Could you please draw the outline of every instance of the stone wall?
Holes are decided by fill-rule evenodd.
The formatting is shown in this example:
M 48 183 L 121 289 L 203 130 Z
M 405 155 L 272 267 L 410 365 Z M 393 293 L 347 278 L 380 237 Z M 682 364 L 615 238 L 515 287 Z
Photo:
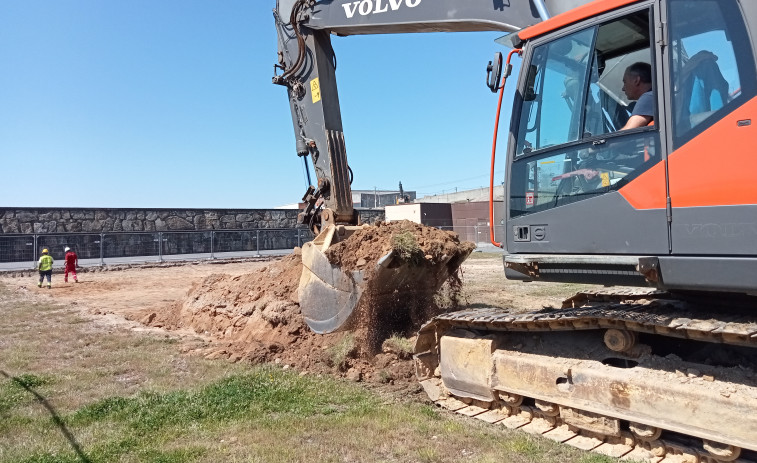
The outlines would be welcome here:
M 35 261 L 41 249 L 48 247 L 53 258 L 61 261 L 66 245 L 75 250 L 81 259 L 95 259 L 186 254 L 195 254 L 290 249 L 312 239 L 312 233 L 303 226 L 297 227 L 297 210 L 265 209 L 112 209 L 0 208 L 0 263 Z M 383 210 L 362 210 L 360 214 L 363 223 L 371 223 L 384 217 Z
M 26 234 L 123 232 L 201 230 L 215 230 L 293 228 L 297 225 L 298 210 L 268 209 L 116 209 L 94 208 L 0 208 L 0 234 Z M 383 218 L 383 210 L 361 210 L 360 215 L 363 223 L 370 223 Z

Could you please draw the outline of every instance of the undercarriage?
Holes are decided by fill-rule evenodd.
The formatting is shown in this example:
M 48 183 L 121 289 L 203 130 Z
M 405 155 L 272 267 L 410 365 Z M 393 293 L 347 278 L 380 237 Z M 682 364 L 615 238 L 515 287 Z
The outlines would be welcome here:
M 624 293 L 582 293 L 565 302 L 567 308 L 517 314 L 501 308 L 467 310 L 439 316 L 420 330 L 415 350 L 417 376 L 432 401 L 448 409 L 498 425 L 520 429 L 581 448 L 612 456 L 644 461 L 683 461 L 688 462 L 757 461 L 757 324 L 754 312 L 723 300 L 685 301 L 661 291 L 631 291 Z

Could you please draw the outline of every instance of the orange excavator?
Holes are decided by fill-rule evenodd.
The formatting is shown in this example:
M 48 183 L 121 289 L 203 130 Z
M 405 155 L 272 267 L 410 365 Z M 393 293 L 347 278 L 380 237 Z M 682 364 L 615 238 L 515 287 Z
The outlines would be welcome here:
M 513 279 L 603 284 L 606 289 L 576 294 L 560 308 L 521 313 L 505 308 L 471 309 L 438 316 L 420 329 L 415 346 L 416 374 L 432 401 L 465 415 L 538 434 L 588 450 L 636 460 L 702 462 L 757 461 L 757 309 L 757 190 L 750 171 L 757 163 L 749 147 L 756 138 L 751 117 L 757 109 L 757 44 L 751 31 L 757 29 L 757 3 L 747 0 L 470 1 L 386 0 L 338 1 L 279 0 L 275 14 L 279 36 L 278 84 L 287 86 L 299 155 L 311 157 L 319 183 L 308 190 L 303 220 L 327 238 L 317 237 L 310 256 L 303 249 L 303 290 L 314 285 L 333 293 L 345 274 L 332 266 L 319 269 L 309 263 L 358 222 L 348 194 L 350 178 L 338 104 L 330 35 L 402 32 L 500 30 L 508 34 L 498 41 L 510 49 L 504 71 L 501 53 L 487 67 L 489 88 L 502 99 L 505 88 L 516 88 L 506 149 L 505 235 L 493 243 L 504 248 L 505 277 Z M 323 332 L 337 330 L 346 323 L 360 296 L 360 287 L 345 289 L 354 299 L 345 304 L 324 292 L 303 302 L 304 314 L 314 305 L 325 305 Z M 511 56 L 521 56 L 521 74 L 505 87 Z M 624 127 L 644 106 L 649 125 L 628 129 Z M 650 85 L 643 100 L 626 86 L 640 81 Z M 498 132 L 495 122 L 492 173 Z M 412 269 L 399 268 L 400 277 Z

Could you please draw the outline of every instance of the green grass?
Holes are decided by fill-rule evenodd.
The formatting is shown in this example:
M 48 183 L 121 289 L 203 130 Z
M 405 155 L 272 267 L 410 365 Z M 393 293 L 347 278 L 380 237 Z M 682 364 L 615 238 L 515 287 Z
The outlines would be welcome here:
M 303 377 L 272 367 L 259 367 L 247 374 L 230 376 L 197 389 L 179 390 L 161 393 L 145 391 L 133 397 L 107 397 L 52 421 L 45 414 L 33 420 L 15 422 L 20 429 L 6 430 L 25 432 L 32 438 L 34 433 L 68 433 L 72 435 L 97 436 L 90 445 L 69 443 L 73 450 L 68 450 L 65 444 L 53 451 L 43 451 L 32 444 L 30 450 L 14 449 L 11 458 L 2 461 L 25 462 L 56 462 L 79 461 L 102 462 L 129 460 L 157 462 L 197 461 L 209 451 L 203 446 L 192 445 L 171 450 L 171 442 L 182 439 L 189 430 L 213 433 L 219 426 L 244 423 L 266 429 L 288 426 L 299 421 L 300 426 L 317 416 L 334 421 L 359 418 L 374 412 L 379 406 L 379 400 L 361 388 L 329 379 Z M 47 383 L 43 380 L 25 377 L 7 379 L 1 384 L 6 418 L 12 417 L 15 410 L 36 397 L 17 384 L 22 381 L 39 386 Z
M 177 391 L 161 394 L 145 392 L 133 398 L 109 398 L 84 407 L 72 415 L 71 423 L 75 425 L 89 425 L 106 420 L 121 423 L 138 434 L 146 434 L 167 426 L 184 425 L 201 422 L 221 422 L 272 413 L 306 417 L 317 415 L 327 415 L 346 410 L 357 411 L 374 404 L 365 393 L 359 394 L 352 390 L 348 395 L 332 384 L 328 387 L 334 394 L 326 396 L 321 393 L 326 385 L 324 380 L 307 379 L 272 368 L 261 368 L 247 375 L 229 377 L 196 391 Z
M 398 233 L 392 236 L 392 249 L 398 254 L 401 259 L 406 261 L 417 262 L 423 259 L 423 253 L 413 233 L 409 231 Z
M 12 409 L 22 404 L 30 403 L 34 400 L 34 396 L 28 392 L 28 389 L 38 388 L 51 382 L 51 378 L 45 378 L 31 374 L 26 374 L 16 377 L 10 377 L 2 376 L 6 381 L 0 383 L 0 420 Z
M 19 292 L 9 292 L 0 284 L 2 323 L 0 327 L 0 463 L 204 462 L 403 462 L 541 463 L 546 462 L 600 463 L 608 461 L 550 441 L 468 419 L 420 402 L 422 395 L 397 400 L 372 392 L 360 384 L 272 367 L 254 367 L 248 364 L 206 360 L 200 355 L 181 354 L 203 343 L 197 340 L 104 325 L 80 313 L 77 307 L 38 303 Z M 355 339 L 348 336 L 329 354 L 335 362 L 345 361 L 355 349 Z
M 396 353 L 402 357 L 409 357 L 413 352 L 413 345 L 409 339 L 400 335 L 395 333 L 383 342 L 382 347 Z
M 614 463 L 618 461 L 617 459 L 608 456 L 597 454 L 587 454 L 579 460 L 579 463 Z M 632 460 L 626 463 L 634 463 Z
M 354 335 L 348 333 L 337 343 L 327 349 L 327 355 L 332 365 L 340 369 L 344 369 L 346 367 L 348 359 L 355 356 L 357 352 L 357 347 Z
M 522 434 L 515 437 L 507 442 L 506 447 L 509 450 L 519 454 L 530 456 L 539 456 L 542 452 L 540 442 L 535 439 L 531 436 L 526 434 Z
M 52 420 L 47 413 L 14 422 L 8 432 L 21 437 L 21 443 L 13 447 L 0 443 L 0 461 L 9 463 L 138 462 L 171 462 L 256 461 L 266 462 L 319 461 L 331 462 L 352 461 L 450 462 L 463 461 L 489 462 L 506 461 L 525 463 L 547 461 L 576 461 L 574 450 L 549 441 L 458 417 L 450 418 L 450 414 L 430 406 L 416 403 L 388 404 L 358 385 L 323 377 L 305 376 L 275 367 L 257 367 L 244 374 L 235 374 L 199 387 L 160 392 L 145 390 L 132 397 L 113 396 L 100 399 Z M 18 401 L 7 410 L 7 417 L 27 414 L 23 401 Z M 46 389 L 55 383 L 41 381 L 38 386 Z M 13 381 L 6 379 L 2 384 L 5 391 Z M 592 459 L 581 463 L 599 463 L 606 460 Z

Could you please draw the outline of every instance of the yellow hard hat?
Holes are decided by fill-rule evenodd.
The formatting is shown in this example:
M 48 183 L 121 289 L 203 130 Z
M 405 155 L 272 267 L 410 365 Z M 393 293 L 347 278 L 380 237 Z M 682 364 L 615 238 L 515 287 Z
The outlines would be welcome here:
M 42 253 L 45 254 L 49 252 L 47 248 L 46 248 L 42 250 Z

